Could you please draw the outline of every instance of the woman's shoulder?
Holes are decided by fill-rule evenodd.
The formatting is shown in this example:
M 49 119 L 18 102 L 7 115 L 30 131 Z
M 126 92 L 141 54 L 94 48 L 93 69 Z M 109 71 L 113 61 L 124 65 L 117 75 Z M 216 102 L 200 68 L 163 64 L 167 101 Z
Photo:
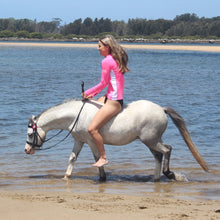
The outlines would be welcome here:
M 114 59 L 111 54 L 110 54 L 106 56 L 102 61 L 103 64 L 115 64 L 116 63 Z

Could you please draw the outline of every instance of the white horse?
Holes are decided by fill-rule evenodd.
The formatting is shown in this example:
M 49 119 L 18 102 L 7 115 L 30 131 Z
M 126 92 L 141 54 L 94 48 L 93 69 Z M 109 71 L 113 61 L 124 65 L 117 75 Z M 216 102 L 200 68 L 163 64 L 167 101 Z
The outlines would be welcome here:
M 156 161 L 156 165 L 154 175 L 154 180 L 159 181 L 161 176 L 162 160 L 164 154 L 163 173 L 170 179 L 177 179 L 174 173 L 169 170 L 169 163 L 172 147 L 162 142 L 162 136 L 167 126 L 167 119 L 166 112 L 170 117 L 178 128 L 187 145 L 195 158 L 204 170 L 208 172 L 208 166 L 197 150 L 192 141 L 183 119 L 176 111 L 168 107 L 163 108 L 156 104 L 145 100 L 141 100 L 125 105 L 120 113 L 114 117 L 104 126 L 99 130 L 102 136 L 105 144 L 112 145 L 125 145 L 139 138 L 150 150 L 154 156 Z M 74 164 L 85 142 L 90 146 L 96 161 L 99 159 L 99 153 L 96 146 L 88 132 L 88 128 L 91 121 L 97 111 L 102 105 L 102 104 L 93 100 L 87 101 L 85 103 L 81 101 L 72 100 L 50 108 L 46 110 L 36 117 L 34 116 L 29 119 L 29 124 L 27 134 L 27 142 L 25 148 L 25 152 L 28 154 L 33 154 L 35 150 L 43 145 L 47 132 L 51 130 L 58 129 L 69 130 L 75 141 L 73 149 L 69 159 L 69 164 L 65 174 L 66 179 L 71 177 Z M 103 167 L 99 168 L 100 180 L 104 180 L 107 178 Z M 133 152 L 135 155 L 135 148 Z

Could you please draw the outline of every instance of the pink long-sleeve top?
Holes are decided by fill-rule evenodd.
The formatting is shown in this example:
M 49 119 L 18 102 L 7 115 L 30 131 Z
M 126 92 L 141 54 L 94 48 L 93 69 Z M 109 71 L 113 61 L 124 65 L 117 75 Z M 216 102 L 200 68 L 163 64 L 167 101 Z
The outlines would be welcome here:
M 87 96 L 91 95 L 93 97 L 103 90 L 108 84 L 107 93 L 107 98 L 113 100 L 121 100 L 123 99 L 124 85 L 124 74 L 121 73 L 118 69 L 118 65 L 114 59 L 111 54 L 108 54 L 102 61 L 102 72 L 101 79 L 100 83 L 93 87 L 89 89 L 85 92 Z

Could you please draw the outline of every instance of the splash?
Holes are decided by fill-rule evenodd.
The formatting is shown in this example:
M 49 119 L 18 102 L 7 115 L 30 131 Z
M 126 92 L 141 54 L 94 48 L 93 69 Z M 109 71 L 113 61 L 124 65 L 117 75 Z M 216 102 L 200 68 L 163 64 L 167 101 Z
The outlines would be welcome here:
M 187 182 L 189 182 L 188 178 L 183 174 L 179 173 L 175 173 L 175 177 L 176 181 Z

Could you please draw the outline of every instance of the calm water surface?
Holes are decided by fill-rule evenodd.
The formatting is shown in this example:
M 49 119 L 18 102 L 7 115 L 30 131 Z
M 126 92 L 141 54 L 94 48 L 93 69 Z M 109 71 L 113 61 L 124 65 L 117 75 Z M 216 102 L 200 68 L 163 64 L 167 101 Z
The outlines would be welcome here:
M 76 192 L 99 192 L 141 195 L 157 192 L 162 194 L 168 192 L 178 197 L 183 197 L 213 199 L 220 199 L 220 131 L 220 53 L 147 50 L 127 50 L 130 59 L 129 64 L 131 71 L 126 74 L 126 87 L 124 96 L 126 103 L 141 99 L 146 99 L 157 103 L 163 106 L 169 106 L 177 110 L 184 118 L 193 140 L 201 154 L 210 166 L 211 173 L 204 173 L 193 157 L 170 119 L 169 120 L 168 127 L 163 137 L 164 142 L 173 146 L 171 161 L 171 169 L 185 176 L 188 181 L 180 182 L 170 182 L 163 176 L 160 183 L 153 183 L 152 178 L 154 170 L 154 159 L 149 150 L 138 140 L 126 146 L 119 147 L 115 146 L 105 146 L 110 163 L 106 168 L 108 182 L 99 185 L 97 169 L 91 167 L 93 159 L 89 146 L 85 145 L 76 163 L 72 178 L 68 183 L 61 180 L 65 172 L 73 145 L 73 141 L 71 137 L 54 149 L 38 152 L 33 156 L 25 155 L 24 150 L 28 119 L 32 114 L 37 115 L 44 110 L 67 99 L 80 98 L 81 86 L 81 80 L 85 81 L 85 88 L 89 88 L 99 82 L 101 71 L 100 65 L 102 58 L 97 50 L 92 48 L 77 48 L 19 47 L 1 46 L 0 52 L 0 189 L 26 189 L 30 190 L 37 189 L 56 190 Z M 49 146 L 64 138 L 65 133 L 50 142 Z

